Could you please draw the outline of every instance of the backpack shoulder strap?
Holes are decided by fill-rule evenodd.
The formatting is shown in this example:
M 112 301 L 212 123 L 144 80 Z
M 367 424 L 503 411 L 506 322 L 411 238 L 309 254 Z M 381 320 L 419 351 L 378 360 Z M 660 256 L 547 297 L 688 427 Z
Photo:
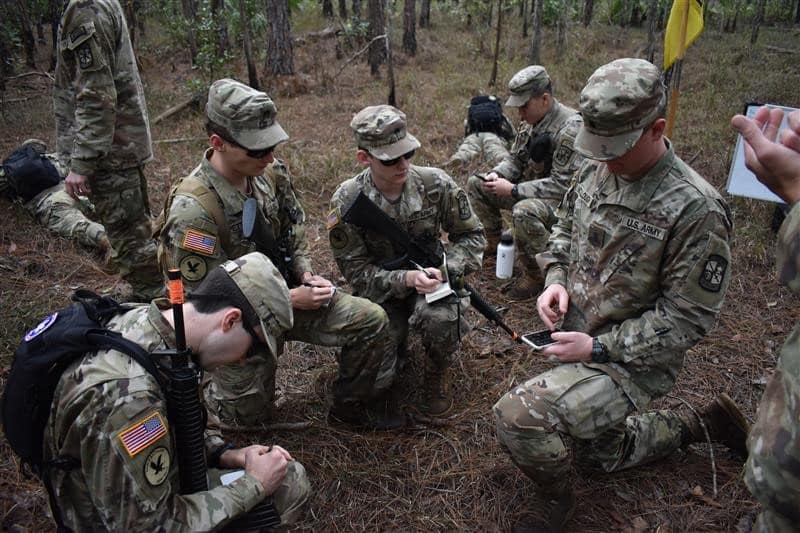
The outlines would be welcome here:
M 230 228 L 224 213 L 218 202 L 218 196 L 213 190 L 209 188 L 193 175 L 189 175 L 178 184 L 175 190 L 175 194 L 179 193 L 185 195 L 195 198 L 214 220 L 217 227 L 218 233 L 222 247 L 227 251 L 231 249 L 230 232 Z

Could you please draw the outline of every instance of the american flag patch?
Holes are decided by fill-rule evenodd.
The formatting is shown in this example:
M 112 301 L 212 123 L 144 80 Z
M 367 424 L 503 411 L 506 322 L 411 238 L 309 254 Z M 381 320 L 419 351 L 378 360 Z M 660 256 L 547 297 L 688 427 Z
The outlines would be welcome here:
M 166 434 L 167 430 L 160 413 L 154 411 L 147 417 L 121 432 L 118 437 L 120 441 L 131 458 Z
M 183 248 L 209 255 L 213 255 L 216 247 L 217 238 L 215 236 L 192 229 L 189 229 L 186 233 L 183 240 Z

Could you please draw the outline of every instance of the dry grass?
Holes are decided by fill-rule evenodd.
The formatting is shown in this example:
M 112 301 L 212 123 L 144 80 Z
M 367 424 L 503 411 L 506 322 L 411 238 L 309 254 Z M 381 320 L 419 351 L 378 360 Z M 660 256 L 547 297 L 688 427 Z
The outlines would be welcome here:
M 301 528 L 311 530 L 509 530 L 518 518 L 540 504 L 531 485 L 499 450 L 489 410 L 498 397 L 515 384 L 549 367 L 545 361 L 515 345 L 473 313 L 476 330 L 462 345 L 454 368 L 455 414 L 446 420 L 422 423 L 399 433 L 354 433 L 327 426 L 326 380 L 335 370 L 333 351 L 297 343 L 289 344 L 278 373 L 284 396 L 274 418 L 283 421 L 312 421 L 312 428 L 300 432 L 236 433 L 232 437 L 242 444 L 256 441 L 281 443 L 306 465 L 315 489 Z M 772 205 L 731 197 L 736 226 L 733 281 L 717 326 L 688 356 L 673 394 L 698 406 L 725 390 L 753 417 L 764 387 L 758 385 L 774 366 L 781 343 L 799 317 L 797 299 L 774 281 L 773 236 L 768 229 Z M 336 76 L 344 60 L 336 59 L 333 41 L 321 41 L 297 47 L 296 65 L 307 91 L 297 95 L 287 83 L 275 92 L 281 121 L 293 139 L 279 151 L 292 170 L 309 215 L 309 236 L 319 271 L 337 279 L 339 274 L 329 252 L 323 224 L 329 196 L 338 183 L 357 171 L 348 125 L 351 115 L 365 105 L 383 102 L 387 92 L 382 81 L 370 79 L 367 66 L 356 60 Z M 733 531 L 741 518 L 758 508 L 741 481 L 741 464 L 717 449 L 719 495 L 713 502 L 691 495 L 697 485 L 710 497 L 712 484 L 708 448 L 699 445 L 648 467 L 609 476 L 578 469 L 575 473 L 580 512 L 570 525 L 574 531 Z M 734 138 L 727 121 L 747 101 L 770 101 L 800 107 L 796 85 L 794 56 L 767 52 L 764 44 L 800 49 L 797 31 L 763 29 L 759 48 L 747 50 L 748 34 L 724 35 L 708 30 L 693 47 L 683 75 L 684 89 L 675 140 L 677 151 L 721 190 L 725 182 Z M 410 128 L 424 143 L 417 163 L 442 164 L 460 140 L 466 102 L 478 90 L 504 94 L 504 81 L 524 65 L 527 46 L 515 28 L 507 34 L 499 72 L 500 87 L 486 88 L 491 54 L 478 52 L 478 37 L 435 11 L 433 30 L 418 32 L 421 53 L 414 59 L 396 53 L 399 103 L 409 116 Z M 0 223 L 0 378 L 5 379 L 11 354 L 22 334 L 50 309 L 65 305 L 72 288 L 84 285 L 99 291 L 115 292 L 115 279 L 101 273 L 89 253 L 38 228 L 19 206 L 0 200 L 5 215 Z M 571 48 L 559 62 L 548 50 L 542 59 L 554 79 L 558 98 L 573 106 L 585 79 L 601 63 L 641 51 L 645 38 L 641 31 L 599 26 L 570 30 Z M 36 76 L 10 81 L 3 99 L 30 98 L 26 102 L 0 106 L 0 153 L 6 153 L 30 136 L 53 141 L 49 79 Z M 21 478 L 5 442 L 0 440 L 0 528 L 50 529 L 45 495 L 38 482 Z M 156 32 L 150 31 L 141 56 L 152 117 L 188 95 L 186 80 L 199 74 L 189 69 L 185 52 L 154 42 Z M 169 185 L 196 165 L 205 144 L 201 142 L 156 145 L 156 160 L 147 167 L 153 210 L 158 212 Z M 189 110 L 153 128 L 155 139 L 202 136 L 200 110 Z M 416 344 L 409 371 L 401 380 L 400 395 L 405 405 L 414 406 L 422 356 Z M 507 320 L 518 331 L 539 327 L 532 304 L 508 304 Z M 472 280 L 492 302 L 504 302 L 492 273 L 483 272 Z M 319 29 L 321 25 L 301 12 L 298 27 Z M 243 68 L 232 64 L 231 73 L 245 80 Z M 678 406 L 669 397 L 656 405 Z

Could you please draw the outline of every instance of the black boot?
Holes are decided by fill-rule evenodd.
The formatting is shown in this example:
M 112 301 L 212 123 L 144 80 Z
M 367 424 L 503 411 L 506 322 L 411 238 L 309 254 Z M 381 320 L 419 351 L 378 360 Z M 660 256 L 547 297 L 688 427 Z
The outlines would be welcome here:
M 397 407 L 394 402 L 384 398 L 377 398 L 368 402 L 364 401 L 340 401 L 335 399 L 329 411 L 328 422 L 333 425 L 342 424 L 354 427 L 381 431 L 399 429 L 405 426 L 406 422 L 405 415 Z
M 541 495 L 544 505 L 536 509 L 536 511 L 524 516 L 521 520 L 514 525 L 512 531 L 516 533 L 539 533 L 543 532 L 558 533 L 564 531 L 576 508 L 576 503 L 574 493 L 568 483 L 562 482 L 555 485 L 547 486 L 538 485 L 536 493 Z
M 711 403 L 698 410 L 698 414 L 706 428 L 712 442 L 718 442 L 727 446 L 730 450 L 743 457 L 747 456 L 746 442 L 750 427 L 742 412 L 732 399 L 727 394 L 722 393 Z M 706 442 L 706 436 L 696 414 L 688 410 L 679 414 L 680 418 L 684 425 L 684 432 L 682 438 L 682 446 L 699 442 Z

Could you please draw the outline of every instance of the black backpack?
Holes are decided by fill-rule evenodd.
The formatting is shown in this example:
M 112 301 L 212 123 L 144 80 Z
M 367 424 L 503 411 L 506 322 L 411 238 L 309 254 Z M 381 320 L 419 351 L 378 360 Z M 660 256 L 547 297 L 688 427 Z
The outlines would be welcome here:
M 78 290 L 72 297 L 75 303 L 50 315 L 24 336 L 22 344 L 16 350 L 3 395 L 2 410 L 2 422 L 6 437 L 12 449 L 30 469 L 48 485 L 47 472 L 51 467 L 71 468 L 77 466 L 75 459 L 63 458 L 44 464 L 43 459 L 43 434 L 50 412 L 55 390 L 62 373 L 70 363 L 89 352 L 105 349 L 115 349 L 132 357 L 153 375 L 163 387 L 162 379 L 148 353 L 139 345 L 104 327 L 113 316 L 126 312 L 132 308 L 120 304 L 110 297 L 102 297 L 86 290 Z
M 52 162 L 31 144 L 27 144 L 12 152 L 2 163 L 7 182 L 12 196 L 21 198 L 27 202 L 42 191 L 58 184 L 62 179 Z
M 508 140 L 509 136 L 513 130 L 507 122 L 507 118 L 503 115 L 501 103 L 495 96 L 489 96 L 481 95 L 472 98 L 468 110 L 467 122 L 465 135 L 482 132 L 490 132 L 502 136 Z

